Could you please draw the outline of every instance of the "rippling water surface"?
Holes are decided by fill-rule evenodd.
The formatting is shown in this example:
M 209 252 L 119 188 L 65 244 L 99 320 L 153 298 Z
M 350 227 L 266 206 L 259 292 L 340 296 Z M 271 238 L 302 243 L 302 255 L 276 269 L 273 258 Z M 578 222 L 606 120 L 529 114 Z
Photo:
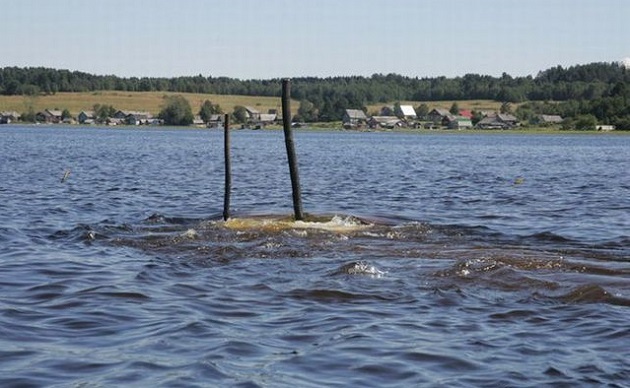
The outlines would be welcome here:
M 295 133 L 307 222 L 293 222 L 289 175 L 281 132 L 234 131 L 232 141 L 233 170 L 232 221 L 222 222 L 223 180 L 222 133 L 209 131 L 0 126 L 0 387 L 56 386 L 491 386 L 592 385 L 627 386 L 630 372 L 630 137 L 622 135 L 520 135 L 356 133 Z

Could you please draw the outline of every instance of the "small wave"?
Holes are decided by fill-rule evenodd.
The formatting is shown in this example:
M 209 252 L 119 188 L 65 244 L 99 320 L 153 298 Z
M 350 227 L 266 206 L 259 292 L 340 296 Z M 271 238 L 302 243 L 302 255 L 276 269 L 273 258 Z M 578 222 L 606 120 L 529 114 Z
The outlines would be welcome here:
M 144 220 L 147 223 L 164 223 L 165 221 L 165 217 L 157 213 L 155 213 L 151 215 Z
M 364 261 L 357 261 L 349 263 L 343 265 L 333 272 L 333 275 L 338 275 L 342 274 L 347 275 L 365 275 L 373 277 L 382 277 L 385 273 L 374 266 Z
M 499 250 L 481 258 L 467 261 L 469 267 L 483 270 L 484 272 L 501 267 L 508 267 L 525 271 L 548 270 L 561 270 L 570 268 L 570 265 L 566 263 L 563 257 L 552 253 L 523 251 L 517 250 Z
M 594 244 L 590 246 L 591 248 L 598 249 L 616 250 L 621 251 L 626 251 L 630 250 L 630 236 L 618 236 L 620 237 L 613 238 L 607 241 L 604 241 L 599 244 Z M 630 252 L 627 253 L 630 255 Z
M 336 290 L 315 289 L 311 290 L 298 289 L 290 292 L 290 296 L 300 299 L 328 300 L 347 301 L 353 300 L 362 299 L 362 296 L 357 294 Z
M 630 307 L 630 299 L 621 298 L 613 295 L 602 287 L 595 284 L 588 284 L 586 285 L 580 286 L 563 295 L 559 296 L 557 299 L 566 303 L 576 304 L 587 303 L 606 303 Z
M 536 241 L 544 242 L 561 243 L 568 243 L 573 241 L 573 240 L 551 232 L 547 231 L 533 234 L 525 237 L 525 239 L 530 239 Z
M 56 232 L 49 236 L 50 239 L 55 240 L 64 240 L 70 242 L 83 242 L 88 243 L 99 238 L 106 238 L 105 234 L 100 234 L 89 225 L 80 224 L 71 230 L 60 230 Z
M 154 213 L 148 217 L 144 219 L 144 223 L 151 224 L 165 224 L 184 225 L 193 223 L 201 221 L 199 219 L 193 219 L 181 217 L 168 217 L 164 215 L 158 213 Z
M 496 260 L 489 258 L 480 258 L 478 259 L 471 259 L 467 260 L 459 261 L 456 266 L 456 273 L 458 276 L 465 277 L 469 276 L 472 273 L 483 273 L 487 272 L 494 271 L 504 266 L 504 264 Z
M 330 301 L 345 302 L 349 302 L 363 300 L 370 300 L 389 301 L 398 299 L 400 296 L 396 294 L 392 295 L 386 295 L 367 293 L 354 293 L 346 291 L 331 289 L 296 289 L 289 292 L 289 296 L 299 299 L 305 299 L 325 302 Z

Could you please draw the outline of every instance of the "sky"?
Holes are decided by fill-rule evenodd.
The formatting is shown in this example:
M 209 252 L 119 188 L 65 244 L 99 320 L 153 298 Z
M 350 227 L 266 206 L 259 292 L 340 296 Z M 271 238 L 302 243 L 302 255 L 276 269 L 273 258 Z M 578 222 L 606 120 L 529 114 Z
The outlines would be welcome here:
M 170 77 L 198 75 L 244 79 L 267 79 L 289 77 L 365 76 L 394 73 L 412 77 L 456 77 L 471 73 L 495 76 L 505 73 L 515 76 L 535 75 L 540 71 L 559 65 L 564 67 L 595 62 L 615 62 L 630 57 L 630 1 L 626 0 L 96 0 L 0 0 L 0 67 L 45 67 L 124 77 Z

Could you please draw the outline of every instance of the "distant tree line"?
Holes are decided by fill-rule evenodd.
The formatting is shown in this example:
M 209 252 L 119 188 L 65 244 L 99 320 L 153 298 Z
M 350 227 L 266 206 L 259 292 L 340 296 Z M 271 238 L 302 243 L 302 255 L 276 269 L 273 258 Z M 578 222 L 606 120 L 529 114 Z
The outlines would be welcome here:
M 536 76 L 514 77 L 504 73 L 501 77 L 473 74 L 452 78 L 441 77 L 427 78 L 408 77 L 395 74 L 375 74 L 370 77 L 359 76 L 318 78 L 314 77 L 294 78 L 292 82 L 292 97 L 301 101 L 298 116 L 304 121 L 329 121 L 338 120 L 346 108 L 363 108 L 370 104 L 409 100 L 420 101 L 468 100 L 484 99 L 510 103 L 522 103 L 515 113 L 523 120 L 538 114 L 559 114 L 565 117 L 593 116 L 599 122 L 617 125 L 619 129 L 630 129 L 630 70 L 617 63 L 592 63 L 564 68 L 559 66 L 542 71 Z M 74 71 L 39 68 L 8 67 L 0 69 L 0 95 L 29 95 L 52 94 L 59 92 L 85 92 L 111 90 L 141 92 L 160 91 L 167 92 L 280 97 L 280 79 L 262 80 L 242 80 L 224 77 L 213 77 L 195 76 L 168 78 L 137 77 L 123 78 L 111 75 L 103 76 Z

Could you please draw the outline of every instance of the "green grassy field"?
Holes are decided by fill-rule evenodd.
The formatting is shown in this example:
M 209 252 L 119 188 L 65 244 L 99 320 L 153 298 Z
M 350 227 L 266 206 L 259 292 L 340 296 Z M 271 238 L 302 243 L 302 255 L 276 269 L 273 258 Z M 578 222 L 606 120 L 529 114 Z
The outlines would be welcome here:
M 19 113 L 27 112 L 31 107 L 35 112 L 47 109 L 68 109 L 74 117 L 84 110 L 91 110 L 95 104 L 110 105 L 119 110 L 144 111 L 149 112 L 155 115 L 161 110 L 164 102 L 164 96 L 181 95 L 187 99 L 191 105 L 193 112 L 197 112 L 205 100 L 209 100 L 214 104 L 220 105 L 224 112 L 231 112 L 235 106 L 239 105 L 252 107 L 265 114 L 270 109 L 281 110 L 281 99 L 276 97 L 264 97 L 229 95 L 197 94 L 185 93 L 101 91 L 103 92 L 71 93 L 59 93 L 51 95 L 33 97 L 23 96 L 0 96 L 0 111 L 15 111 Z M 499 110 L 501 103 L 488 100 L 472 100 L 470 101 L 456 101 L 461 109 L 480 110 Z M 449 109 L 454 101 L 431 101 L 426 103 L 430 109 L 437 108 Z M 383 103 L 367 105 L 368 113 L 378 111 L 385 105 L 393 105 L 392 101 L 390 104 Z M 297 113 L 300 102 L 293 100 L 291 106 L 293 116 Z M 410 105 L 417 107 L 423 101 L 401 101 L 401 105 Z

